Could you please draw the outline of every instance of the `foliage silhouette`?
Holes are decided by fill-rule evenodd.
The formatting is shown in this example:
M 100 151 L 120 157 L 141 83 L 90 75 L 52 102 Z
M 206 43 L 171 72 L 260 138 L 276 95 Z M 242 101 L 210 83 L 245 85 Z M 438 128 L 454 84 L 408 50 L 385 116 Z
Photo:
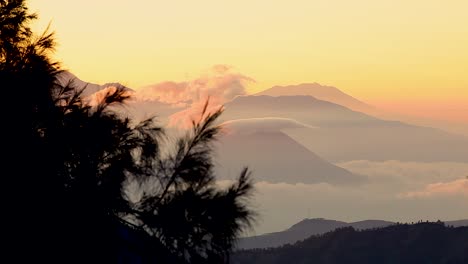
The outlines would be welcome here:
M 48 31 L 38 36 L 33 34 L 28 24 L 38 16 L 29 13 L 24 0 L 0 0 L 0 84 L 6 89 L 14 89 L 30 95 L 31 123 L 31 134 L 30 165 L 35 173 L 25 173 L 23 181 L 28 189 L 28 228 L 35 230 L 34 234 L 41 242 L 34 245 L 36 252 L 33 259 L 51 262 L 98 262 L 217 263 L 226 262 L 235 239 L 244 228 L 248 228 L 252 222 L 254 214 L 248 207 L 248 198 L 253 190 L 248 169 L 243 169 L 238 180 L 226 189 L 216 186 L 212 157 L 212 144 L 221 130 L 215 121 L 222 113 L 222 109 L 209 114 L 206 106 L 200 119 L 193 123 L 193 128 L 172 147 L 163 129 L 152 119 L 138 122 L 122 115 L 118 110 L 132 95 L 123 87 L 110 87 L 99 101 L 90 101 L 76 85 L 51 57 L 55 43 L 53 34 Z

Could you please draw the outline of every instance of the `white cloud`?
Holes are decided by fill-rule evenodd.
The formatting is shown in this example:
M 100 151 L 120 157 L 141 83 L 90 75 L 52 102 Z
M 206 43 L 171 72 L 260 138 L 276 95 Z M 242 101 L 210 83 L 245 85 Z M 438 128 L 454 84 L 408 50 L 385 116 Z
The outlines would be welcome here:
M 297 121 L 293 119 L 288 118 L 268 117 L 263 118 L 238 119 L 225 122 L 223 124 L 229 132 L 246 134 L 258 132 L 273 132 L 280 131 L 284 129 L 305 128 L 314 128 L 314 127 Z
M 208 110 L 211 112 L 219 108 L 221 105 L 237 96 L 246 94 L 246 85 L 254 80 L 244 75 L 234 72 L 231 67 L 224 65 L 215 65 L 209 71 L 198 78 L 187 82 L 163 82 L 145 87 L 137 91 L 137 99 L 143 101 L 154 100 L 182 107 L 184 106 L 188 108 L 170 116 L 172 124 L 190 124 L 191 120 L 198 118 L 208 97 L 210 101 Z

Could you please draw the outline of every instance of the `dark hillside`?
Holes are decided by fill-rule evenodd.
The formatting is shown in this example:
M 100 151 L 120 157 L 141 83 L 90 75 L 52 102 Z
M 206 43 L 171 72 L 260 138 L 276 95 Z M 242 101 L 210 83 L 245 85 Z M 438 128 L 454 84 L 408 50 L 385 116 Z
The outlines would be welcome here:
M 238 264 L 251 263 L 261 264 L 266 263 L 288 264 L 295 263 L 333 264 L 338 263 L 387 263 L 412 264 L 425 263 L 464 264 L 468 263 L 468 227 L 448 227 L 441 223 L 419 223 L 414 225 L 404 224 L 399 224 L 377 229 L 358 231 L 351 227 L 346 227 L 318 236 L 313 236 L 295 244 L 276 248 L 238 251 L 232 257 L 232 263 Z

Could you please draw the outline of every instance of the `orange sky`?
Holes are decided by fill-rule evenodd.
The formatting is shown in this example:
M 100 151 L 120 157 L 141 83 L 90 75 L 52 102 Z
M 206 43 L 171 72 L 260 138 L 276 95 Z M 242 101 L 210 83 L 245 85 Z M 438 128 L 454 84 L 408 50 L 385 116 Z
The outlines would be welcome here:
M 83 0 L 79 1 L 38 0 L 30 2 L 31 9 L 38 12 L 41 18 L 35 29 L 43 29 L 50 21 L 57 34 L 59 45 L 56 56 L 70 70 L 84 80 L 97 83 L 120 82 L 133 88 L 168 80 L 181 81 L 194 78 L 214 64 L 232 65 L 238 71 L 256 80 L 249 88 L 252 93 L 272 86 L 312 82 L 335 86 L 360 99 L 397 111 L 404 109 L 412 114 L 468 122 L 467 114 L 457 113 L 468 101 L 468 22 L 468 0 L 411 0 L 376 1 L 372 0 L 292 0 L 288 1 L 258 0 L 217 1 L 213 0 L 187 1 L 178 0 L 170 1 Z
M 390 111 L 401 114 L 410 113 L 415 116 L 426 118 L 430 118 L 436 120 L 443 120 L 451 122 L 456 122 L 460 120 L 468 121 L 468 105 L 467 101 L 460 100 L 446 101 L 417 101 L 416 105 L 414 100 L 401 100 L 397 101 L 377 101 L 373 103 L 378 105 L 380 109 Z

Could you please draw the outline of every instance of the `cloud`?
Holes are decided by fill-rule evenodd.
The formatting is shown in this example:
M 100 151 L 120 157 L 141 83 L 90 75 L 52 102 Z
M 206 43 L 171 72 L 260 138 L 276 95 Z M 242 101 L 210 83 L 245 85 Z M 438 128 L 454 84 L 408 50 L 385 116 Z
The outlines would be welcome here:
M 450 181 L 458 179 L 468 174 L 468 163 L 452 162 L 404 162 L 395 160 L 381 161 L 356 160 L 352 161 L 339 163 L 335 164 L 354 173 L 368 176 L 372 180 L 378 182 L 395 183 L 399 183 L 407 185 L 424 185 L 436 182 Z
M 225 122 L 223 124 L 226 128 L 225 130 L 230 133 L 234 133 L 247 134 L 259 132 L 273 132 L 280 131 L 283 129 L 306 128 L 314 128 L 314 127 L 297 121 L 293 119 L 288 118 L 268 117 L 263 118 L 238 119 Z
M 184 82 L 179 83 L 175 82 L 168 81 L 152 85 L 138 90 L 136 96 L 139 100 L 146 101 L 151 101 L 153 100 L 169 104 L 182 104 L 190 102 L 192 98 L 189 93 L 188 83 Z
M 182 124 L 180 125 L 190 124 L 191 120 L 198 118 L 204 105 L 208 98 L 210 103 L 208 109 L 209 112 L 217 110 L 221 105 L 237 96 L 246 94 L 246 85 L 250 82 L 255 82 L 250 77 L 234 72 L 231 67 L 224 65 L 215 65 L 209 71 L 198 78 L 187 82 L 164 82 L 148 86 L 138 90 L 136 95 L 138 100 L 154 100 L 182 107 L 184 106 L 188 108 L 175 114 L 170 117 L 172 125 Z
M 437 196 L 446 196 L 459 195 L 463 196 L 468 197 L 468 179 L 459 179 L 454 181 L 448 182 L 440 182 L 427 185 L 423 190 L 404 193 L 399 195 L 399 197 L 404 198 L 425 198 Z

